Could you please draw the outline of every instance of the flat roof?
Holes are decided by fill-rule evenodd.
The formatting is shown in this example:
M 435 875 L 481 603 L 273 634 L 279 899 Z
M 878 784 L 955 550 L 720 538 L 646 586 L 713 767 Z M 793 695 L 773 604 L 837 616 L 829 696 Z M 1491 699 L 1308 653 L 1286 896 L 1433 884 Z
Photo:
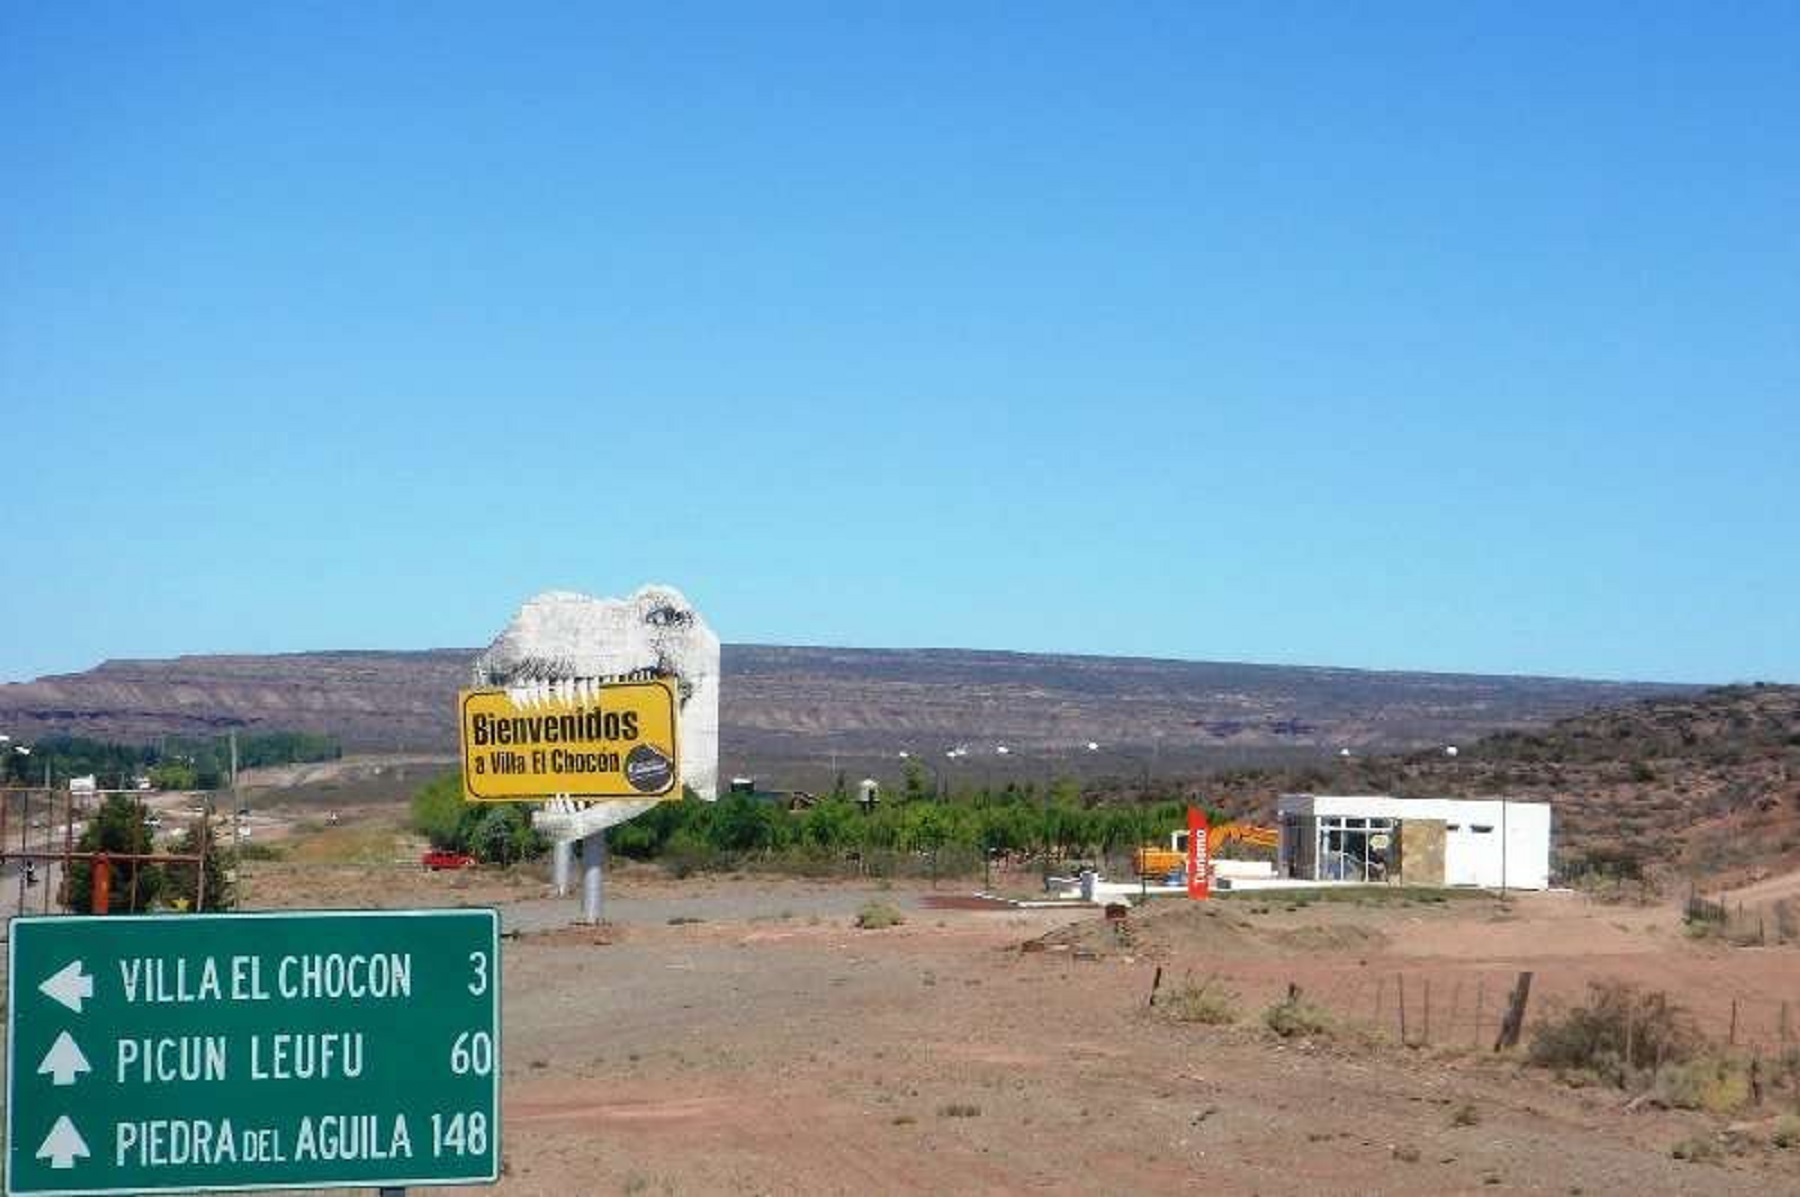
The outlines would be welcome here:
M 1440 818 L 1494 812 L 1503 805 L 1509 809 L 1551 810 L 1551 804 L 1543 802 L 1528 802 L 1501 796 L 1478 798 L 1404 798 L 1387 795 L 1332 795 L 1303 793 L 1280 795 L 1277 804 L 1278 813 L 1302 813 L 1407 818 Z

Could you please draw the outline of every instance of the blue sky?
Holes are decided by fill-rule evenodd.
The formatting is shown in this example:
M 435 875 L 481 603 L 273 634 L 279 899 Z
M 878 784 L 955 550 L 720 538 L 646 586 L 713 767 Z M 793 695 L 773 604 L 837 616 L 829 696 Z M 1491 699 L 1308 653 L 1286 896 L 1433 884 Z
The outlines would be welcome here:
M 1745 4 L 133 4 L 0 7 L 0 438 L 6 470 L 0 679 L 83 668 L 109 656 L 484 644 L 528 595 L 551 586 L 617 594 L 652 579 L 681 585 L 727 640 L 1071 651 L 1372 667 L 1691 680 L 1800 679 L 1800 7 Z

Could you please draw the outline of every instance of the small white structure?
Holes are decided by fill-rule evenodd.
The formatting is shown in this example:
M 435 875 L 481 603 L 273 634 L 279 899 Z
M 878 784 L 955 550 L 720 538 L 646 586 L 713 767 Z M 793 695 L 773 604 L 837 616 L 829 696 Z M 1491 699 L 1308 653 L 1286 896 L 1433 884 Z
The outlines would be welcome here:
M 1378 795 L 1327 795 L 1293 794 L 1278 798 L 1281 839 L 1276 872 L 1280 877 L 1309 881 L 1384 882 L 1539 890 L 1549 888 L 1552 819 L 1550 805 L 1504 799 L 1412 799 Z

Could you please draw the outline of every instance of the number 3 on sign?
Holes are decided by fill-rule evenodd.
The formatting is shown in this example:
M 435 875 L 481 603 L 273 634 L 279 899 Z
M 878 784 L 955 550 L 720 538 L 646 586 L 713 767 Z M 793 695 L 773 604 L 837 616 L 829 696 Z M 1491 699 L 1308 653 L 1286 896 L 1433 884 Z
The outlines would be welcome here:
M 472 995 L 479 996 L 486 993 L 489 985 L 488 972 L 488 957 L 486 953 L 477 951 L 469 953 L 469 962 L 474 972 L 474 978 L 468 982 L 468 990 Z

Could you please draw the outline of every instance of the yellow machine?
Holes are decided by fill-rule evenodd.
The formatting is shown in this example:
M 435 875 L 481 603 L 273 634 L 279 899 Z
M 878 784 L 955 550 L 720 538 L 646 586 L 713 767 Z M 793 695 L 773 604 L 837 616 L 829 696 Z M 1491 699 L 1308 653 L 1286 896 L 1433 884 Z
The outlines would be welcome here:
M 1170 833 L 1169 848 L 1147 846 L 1138 849 L 1134 856 L 1134 867 L 1140 876 L 1161 877 L 1186 866 L 1188 833 L 1185 829 Z M 1228 843 L 1241 843 L 1272 850 L 1279 846 L 1279 832 L 1278 828 L 1238 823 L 1226 823 L 1210 827 L 1207 836 L 1208 858 L 1216 856 L 1220 847 Z

